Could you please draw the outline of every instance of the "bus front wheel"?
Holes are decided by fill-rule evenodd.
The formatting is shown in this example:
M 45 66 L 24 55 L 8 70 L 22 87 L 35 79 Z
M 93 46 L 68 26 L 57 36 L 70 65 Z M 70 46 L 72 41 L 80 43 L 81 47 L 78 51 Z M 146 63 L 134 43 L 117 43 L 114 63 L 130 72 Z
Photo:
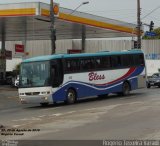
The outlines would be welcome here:
M 76 95 L 76 91 L 73 89 L 69 89 L 67 93 L 66 102 L 68 104 L 72 104 L 76 102 L 76 97 L 77 99 Z
M 130 93 L 130 86 L 128 82 L 124 82 L 122 88 L 122 95 L 125 96 L 129 95 Z

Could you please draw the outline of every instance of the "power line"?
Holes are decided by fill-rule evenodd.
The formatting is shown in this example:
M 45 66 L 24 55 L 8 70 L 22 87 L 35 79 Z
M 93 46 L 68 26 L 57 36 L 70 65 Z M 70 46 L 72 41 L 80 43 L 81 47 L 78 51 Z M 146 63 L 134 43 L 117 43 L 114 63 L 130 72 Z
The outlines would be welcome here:
M 145 18 L 151 14 L 155 11 L 160 8 L 160 6 L 158 6 L 158 7 L 154 9 L 150 12 L 141 18 L 141 20 Z

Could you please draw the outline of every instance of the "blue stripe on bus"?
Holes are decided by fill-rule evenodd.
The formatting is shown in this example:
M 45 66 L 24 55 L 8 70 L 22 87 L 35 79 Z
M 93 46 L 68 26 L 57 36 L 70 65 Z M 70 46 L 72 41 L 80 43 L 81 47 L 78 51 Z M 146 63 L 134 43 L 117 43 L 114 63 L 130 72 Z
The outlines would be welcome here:
M 129 82 L 133 82 L 129 85 L 131 85 L 131 90 L 137 89 L 138 82 L 137 77 L 139 74 L 143 72 L 144 68 L 145 67 L 138 67 L 130 76 L 123 80 L 120 80 L 112 84 L 107 85 L 106 83 L 106 86 L 100 86 L 95 84 L 95 85 L 83 82 L 77 81 L 70 81 L 66 83 L 58 90 L 53 94 L 53 101 L 64 101 L 66 99 L 66 95 L 69 88 L 73 88 L 75 89 L 77 93 L 77 97 L 78 99 L 81 98 L 88 96 L 95 96 L 104 94 L 120 92 L 122 91 L 122 85 L 124 80 L 129 80 Z

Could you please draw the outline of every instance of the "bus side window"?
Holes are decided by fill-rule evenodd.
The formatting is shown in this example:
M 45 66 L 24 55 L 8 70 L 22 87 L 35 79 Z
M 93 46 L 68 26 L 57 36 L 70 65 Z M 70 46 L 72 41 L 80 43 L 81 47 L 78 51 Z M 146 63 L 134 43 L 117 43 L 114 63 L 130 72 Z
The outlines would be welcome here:
M 111 56 L 111 64 L 113 69 L 116 68 L 114 69 L 122 67 L 122 63 L 121 58 L 120 56 Z
M 70 60 L 68 60 L 66 61 L 66 65 L 65 69 L 67 73 L 71 71 L 71 64 Z
M 144 66 L 144 58 L 143 54 L 136 54 L 132 57 L 134 57 L 134 64 L 137 66 L 141 66 L 139 65 Z
M 51 72 L 52 86 L 55 87 L 59 84 L 57 84 L 58 82 L 57 77 L 58 79 L 57 74 L 57 70 L 55 65 L 52 65 L 51 68 Z
M 134 62 L 133 57 L 132 55 L 123 55 L 121 56 L 122 58 L 122 65 L 124 68 L 127 67 L 134 66 Z
M 144 61 L 144 57 L 141 53 L 139 56 L 139 61 L 141 66 L 144 66 L 145 65 Z
M 86 61 L 84 67 L 86 70 L 90 70 L 94 69 L 94 64 L 91 59 L 87 60 Z
M 67 73 L 71 73 L 78 72 L 80 71 L 79 60 L 80 59 L 71 59 L 66 61 L 65 70 Z
M 106 57 L 96 58 L 95 60 L 96 64 L 96 68 L 99 69 L 109 69 L 111 66 L 110 57 L 108 56 Z
M 88 58 L 90 59 L 84 59 L 80 60 L 80 66 L 81 70 L 86 71 L 87 71 L 95 70 L 95 60 L 92 58 Z
M 52 86 L 54 87 L 58 87 L 61 83 L 62 85 L 63 79 L 63 69 L 62 64 L 60 60 L 57 60 L 54 62 L 53 63 L 51 66 L 51 74 Z

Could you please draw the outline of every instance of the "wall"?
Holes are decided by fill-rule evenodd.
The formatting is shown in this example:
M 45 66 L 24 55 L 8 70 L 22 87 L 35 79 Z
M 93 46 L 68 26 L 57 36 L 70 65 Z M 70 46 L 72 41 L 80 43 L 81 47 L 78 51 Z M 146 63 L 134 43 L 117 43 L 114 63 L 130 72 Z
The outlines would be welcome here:
M 128 50 L 132 48 L 133 48 L 133 42 L 130 40 L 98 40 L 92 39 L 94 40 L 86 40 L 86 52 L 92 53 L 90 52 L 107 51 L 113 51 Z M 160 64 L 160 40 L 142 40 L 142 50 L 144 51 L 146 58 L 147 69 L 147 73 L 150 75 L 158 71 Z M 51 41 L 49 40 L 39 40 L 35 41 L 27 41 L 26 44 L 26 52 L 29 52 L 29 55 L 23 58 L 28 58 L 41 55 L 47 55 L 51 54 Z M 56 53 L 67 53 L 67 50 L 70 49 L 81 49 L 81 40 L 57 40 L 56 43 Z M 22 42 L 18 41 L 19 42 L 12 41 L 14 42 L 6 42 L 6 49 L 8 50 L 12 50 L 13 52 L 13 57 L 14 55 L 14 48 L 16 43 L 22 44 Z
M 160 67 L 160 60 L 146 60 L 146 61 L 147 75 L 150 76 L 154 73 L 157 73 L 159 71 Z
M 29 52 L 29 56 L 26 57 L 28 58 L 33 57 L 39 55 L 37 56 L 43 55 L 47 55 L 51 54 L 51 41 L 49 40 L 45 40 L 41 41 L 27 41 L 26 46 L 26 52 Z M 72 49 L 72 40 L 62 40 L 60 41 L 56 41 L 56 53 L 67 53 L 67 49 Z
M 14 58 L 11 60 L 6 60 L 6 71 L 13 71 L 15 69 L 16 65 L 17 65 L 22 62 L 22 59 L 20 58 Z

